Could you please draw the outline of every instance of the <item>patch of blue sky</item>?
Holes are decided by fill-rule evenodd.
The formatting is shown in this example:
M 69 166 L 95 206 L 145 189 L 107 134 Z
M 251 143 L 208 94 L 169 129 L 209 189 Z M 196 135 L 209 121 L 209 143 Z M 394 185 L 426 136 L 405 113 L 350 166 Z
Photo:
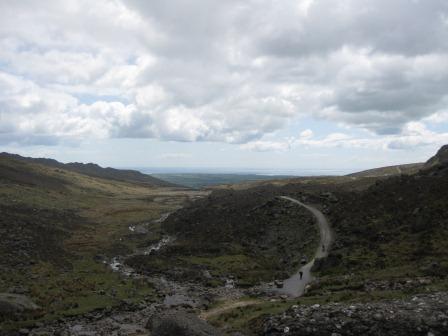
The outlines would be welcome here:
M 7 62 L 1 59 L 0 60 L 0 71 L 7 72 L 11 71 L 10 70 L 9 68 L 10 66 L 11 65 Z
M 332 121 L 322 120 L 318 120 L 312 117 L 305 117 L 303 118 L 294 119 L 285 129 L 280 131 L 275 134 L 280 137 L 298 137 L 300 133 L 308 129 L 312 131 L 314 138 L 323 138 L 328 135 L 334 133 L 343 133 L 353 137 L 372 138 L 375 136 L 374 134 L 365 130 L 361 128 L 353 127 L 348 126 L 341 123 L 336 123 Z
M 448 133 L 448 122 L 441 122 L 439 123 L 425 123 L 426 127 L 431 131 L 438 133 Z
M 83 93 L 81 94 L 74 94 L 74 96 L 78 99 L 80 103 L 88 105 L 90 105 L 94 103 L 99 101 L 110 102 L 119 102 L 124 104 L 125 105 L 130 103 L 130 100 L 124 96 L 110 95 L 99 95 L 87 94 Z

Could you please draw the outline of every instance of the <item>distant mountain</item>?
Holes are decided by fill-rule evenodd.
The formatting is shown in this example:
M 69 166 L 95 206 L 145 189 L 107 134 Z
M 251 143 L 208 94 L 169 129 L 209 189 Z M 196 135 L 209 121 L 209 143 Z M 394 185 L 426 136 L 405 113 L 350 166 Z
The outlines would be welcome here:
M 222 174 L 200 173 L 197 174 L 193 173 L 169 173 L 165 174 L 154 174 L 153 176 L 160 179 L 179 185 L 185 186 L 198 189 L 221 185 L 231 185 L 249 182 L 260 181 L 268 181 L 286 179 L 292 178 L 292 176 L 278 175 L 268 175 L 246 174 Z
M 64 164 L 53 159 L 43 158 L 37 158 L 23 157 L 16 154 L 4 153 L 0 153 L 0 158 L 9 158 L 22 161 L 39 164 L 51 167 L 63 169 L 94 177 L 111 180 L 127 182 L 147 185 L 153 187 L 172 187 L 176 186 L 175 184 L 165 181 L 159 179 L 146 174 L 143 174 L 134 170 L 124 170 L 112 168 L 105 168 L 93 163 L 88 163 L 86 164 L 77 162 Z

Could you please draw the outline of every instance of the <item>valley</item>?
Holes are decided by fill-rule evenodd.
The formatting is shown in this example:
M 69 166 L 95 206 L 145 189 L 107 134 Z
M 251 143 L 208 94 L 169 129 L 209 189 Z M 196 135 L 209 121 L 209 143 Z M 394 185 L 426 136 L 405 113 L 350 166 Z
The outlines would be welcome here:
M 444 147 L 426 165 L 410 166 L 407 174 L 396 168 L 344 176 L 291 178 L 271 181 L 253 181 L 204 189 L 191 189 L 139 176 L 132 172 L 122 173 L 108 170 L 106 175 L 97 165 L 94 176 L 81 165 L 74 171 L 54 162 L 0 155 L 1 260 L 0 301 L 2 335 L 161 335 L 175 326 L 190 330 L 204 328 L 211 334 L 275 335 L 289 333 L 296 335 L 329 334 L 386 334 L 387 328 L 395 330 L 397 335 L 406 335 L 416 329 L 415 335 L 442 335 L 447 329 L 446 303 L 448 259 L 446 251 L 448 238 L 447 218 L 448 148 Z M 415 304 L 422 308 L 417 313 Z
M 0 336 L 448 336 L 448 0 L 264 0 L 248 1 L 184 0 L 0 1 Z
M 237 174 L 219 173 L 202 173 L 198 174 L 190 173 L 166 173 L 164 174 L 158 173 L 150 175 L 165 181 L 190 188 L 197 189 L 225 185 L 237 184 L 242 182 L 255 181 L 269 181 L 275 179 L 285 179 L 292 178 L 292 176 L 282 175 L 273 175 L 251 174 L 243 173 Z

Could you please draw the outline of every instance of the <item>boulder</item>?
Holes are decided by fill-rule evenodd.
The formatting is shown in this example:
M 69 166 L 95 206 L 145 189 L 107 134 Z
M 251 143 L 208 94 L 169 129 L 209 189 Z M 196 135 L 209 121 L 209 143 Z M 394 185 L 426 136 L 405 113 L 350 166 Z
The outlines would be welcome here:
M 274 283 L 277 288 L 283 288 L 284 284 L 283 281 L 279 280 L 275 280 Z
M 34 303 L 31 299 L 24 295 L 8 293 L 0 293 L 0 317 L 8 317 L 19 316 L 28 313 L 36 312 L 40 310 L 40 307 Z
M 195 315 L 180 311 L 167 311 L 155 315 L 148 320 L 146 328 L 150 330 L 152 336 L 170 336 L 174 335 L 179 336 L 219 336 L 223 335 L 220 331 L 213 327 L 203 320 L 200 319 Z

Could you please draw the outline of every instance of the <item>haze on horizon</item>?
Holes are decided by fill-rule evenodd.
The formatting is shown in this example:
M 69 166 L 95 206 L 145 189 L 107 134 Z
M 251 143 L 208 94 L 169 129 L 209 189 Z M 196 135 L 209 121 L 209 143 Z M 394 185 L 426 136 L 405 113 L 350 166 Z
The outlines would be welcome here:
M 440 146 L 448 142 L 448 2 L 444 0 L 290 0 L 278 1 L 260 0 L 238 1 L 200 0 L 147 1 L 139 0 L 4 1 L 0 2 L 0 150 L 36 157 L 50 157 L 63 161 L 95 162 L 106 166 L 125 167 L 174 167 L 286 169 L 359 169 L 427 160 Z

